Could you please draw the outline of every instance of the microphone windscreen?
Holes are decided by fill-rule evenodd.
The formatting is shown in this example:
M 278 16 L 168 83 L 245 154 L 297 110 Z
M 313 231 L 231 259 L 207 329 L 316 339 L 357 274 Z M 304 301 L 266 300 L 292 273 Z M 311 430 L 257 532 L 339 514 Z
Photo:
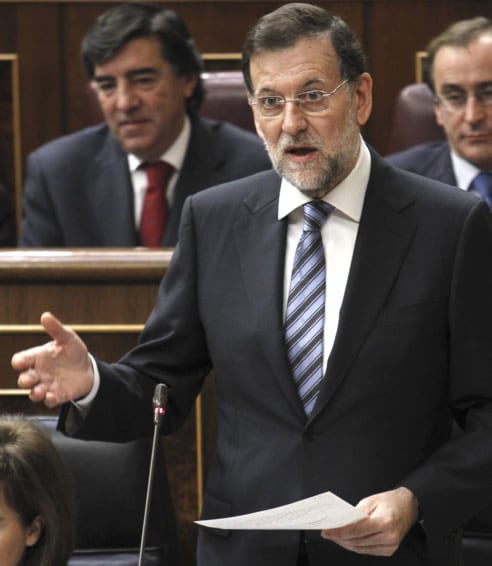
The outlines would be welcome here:
M 167 385 L 163 383 L 158 383 L 155 388 L 153 398 L 153 407 L 161 407 L 165 408 L 167 403 L 168 391 Z

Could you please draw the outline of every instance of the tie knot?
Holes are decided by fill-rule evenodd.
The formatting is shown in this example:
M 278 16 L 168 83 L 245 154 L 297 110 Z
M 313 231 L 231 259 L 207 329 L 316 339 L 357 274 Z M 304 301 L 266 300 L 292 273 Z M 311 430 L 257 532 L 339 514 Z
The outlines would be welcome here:
M 146 172 L 149 187 L 158 187 L 162 188 L 166 185 L 174 170 L 174 167 L 170 164 L 164 161 L 156 161 L 154 162 L 146 162 L 142 163 L 140 167 Z
M 492 173 L 488 172 L 482 172 L 476 176 L 474 180 L 474 185 L 475 189 L 479 192 L 483 199 L 484 198 L 492 195 Z
M 482 172 L 476 176 L 473 182 L 473 186 L 482 199 L 492 208 L 492 173 L 488 172 Z
M 319 231 L 332 211 L 334 207 L 324 201 L 312 201 L 304 205 L 304 224 L 303 231 Z

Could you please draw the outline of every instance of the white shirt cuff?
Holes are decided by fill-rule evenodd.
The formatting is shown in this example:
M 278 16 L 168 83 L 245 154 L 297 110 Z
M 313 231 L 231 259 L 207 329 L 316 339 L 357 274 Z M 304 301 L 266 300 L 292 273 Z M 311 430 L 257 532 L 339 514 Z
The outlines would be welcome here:
M 94 380 L 93 385 L 89 393 L 84 397 L 76 401 L 72 401 L 73 405 L 83 412 L 88 412 L 91 406 L 93 401 L 99 390 L 100 382 L 100 377 L 97 365 L 93 356 L 90 353 L 89 356 L 92 366 L 93 370 Z

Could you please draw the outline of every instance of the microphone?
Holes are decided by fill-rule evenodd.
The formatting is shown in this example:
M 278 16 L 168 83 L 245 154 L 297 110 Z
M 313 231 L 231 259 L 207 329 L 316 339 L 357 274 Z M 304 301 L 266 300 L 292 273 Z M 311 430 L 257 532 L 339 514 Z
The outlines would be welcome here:
M 165 415 L 168 395 L 168 390 L 167 386 L 163 383 L 159 383 L 156 387 L 154 393 L 152 402 L 153 410 L 153 419 L 154 425 L 160 425 L 163 416 Z
M 143 561 L 146 541 L 148 518 L 150 509 L 154 475 L 159 435 L 159 430 L 162 419 L 166 412 L 166 408 L 168 396 L 168 390 L 167 385 L 163 383 L 158 383 L 155 388 L 152 401 L 154 431 L 147 488 L 143 523 L 141 535 L 140 548 L 138 566 L 143 566 Z

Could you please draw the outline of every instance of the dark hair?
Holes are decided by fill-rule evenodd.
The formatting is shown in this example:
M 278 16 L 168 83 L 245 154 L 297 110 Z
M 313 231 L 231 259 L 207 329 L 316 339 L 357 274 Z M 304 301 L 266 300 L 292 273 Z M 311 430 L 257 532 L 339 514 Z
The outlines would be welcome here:
M 36 544 L 26 549 L 24 564 L 28 566 L 66 566 L 73 548 L 74 532 L 71 497 L 68 480 L 65 474 L 63 463 L 48 434 L 26 419 L 19 417 L 8 416 L 0 418 L 0 486 L 3 490 L 6 502 L 19 516 L 23 526 L 29 526 L 38 515 L 42 519 L 42 534 Z
M 162 59 L 172 66 L 177 76 L 188 76 L 196 74 L 198 79 L 195 89 L 191 96 L 187 101 L 187 107 L 189 111 L 197 111 L 202 103 L 204 92 L 200 74 L 203 68 L 202 60 L 189 31 L 183 20 L 173 11 L 156 4 L 142 3 L 127 3 L 110 8 L 98 17 L 83 39 L 81 45 L 81 59 L 86 72 L 89 78 L 93 79 L 95 66 L 109 60 L 129 41 L 140 38 L 156 38 L 160 43 Z
M 434 60 L 437 53 L 441 48 L 449 46 L 454 47 L 466 47 L 481 35 L 486 34 L 492 34 L 492 21 L 483 16 L 479 16 L 470 19 L 462 20 L 455 22 L 428 43 L 426 50 L 427 55 L 423 63 L 424 80 L 429 85 L 433 92 L 435 92 L 433 78 L 433 70 Z
M 256 53 L 263 51 L 273 51 L 286 49 L 293 46 L 301 39 L 307 37 L 325 36 L 330 39 L 338 59 L 341 78 L 353 81 L 361 74 L 367 70 L 367 64 L 366 57 L 358 40 L 345 22 L 339 17 L 331 14 L 319 7 L 305 3 L 291 3 L 282 6 L 274 11 L 262 17 L 248 34 L 243 48 L 242 59 L 242 68 L 245 81 L 250 94 L 253 90 L 250 72 L 250 59 Z

